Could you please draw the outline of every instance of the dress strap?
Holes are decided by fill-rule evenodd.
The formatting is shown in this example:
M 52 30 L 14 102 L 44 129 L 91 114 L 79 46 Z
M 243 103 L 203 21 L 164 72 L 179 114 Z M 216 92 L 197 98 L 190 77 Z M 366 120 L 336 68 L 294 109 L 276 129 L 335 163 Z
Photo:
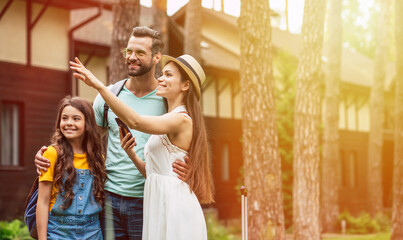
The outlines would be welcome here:
M 189 112 L 183 111 L 179 112 L 176 112 L 187 117 L 190 119 L 192 119 L 188 113 Z
M 173 110 L 171 111 L 173 112 L 184 115 L 185 116 L 189 118 L 190 119 L 191 119 L 190 115 L 189 115 L 185 106 L 184 105 L 180 105 L 182 106 L 179 106 Z

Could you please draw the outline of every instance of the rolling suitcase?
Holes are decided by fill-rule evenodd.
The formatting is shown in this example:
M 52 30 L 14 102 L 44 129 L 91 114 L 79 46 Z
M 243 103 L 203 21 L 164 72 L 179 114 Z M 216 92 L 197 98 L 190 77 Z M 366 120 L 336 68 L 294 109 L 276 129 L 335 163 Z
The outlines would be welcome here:
M 248 229 L 247 216 L 248 218 L 247 211 L 247 190 L 243 185 L 240 189 L 241 193 L 242 219 L 242 240 L 247 240 L 248 238 Z

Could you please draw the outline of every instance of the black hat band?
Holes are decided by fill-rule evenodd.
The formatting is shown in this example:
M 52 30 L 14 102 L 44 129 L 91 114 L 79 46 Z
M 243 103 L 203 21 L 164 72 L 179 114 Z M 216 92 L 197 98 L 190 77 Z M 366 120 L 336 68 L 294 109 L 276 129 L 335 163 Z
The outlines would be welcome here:
M 192 71 L 192 72 L 196 77 L 198 81 L 200 88 L 201 86 L 201 81 L 198 75 L 191 65 L 189 65 L 187 61 L 180 57 L 176 58 L 176 59 L 183 64 L 189 69 Z

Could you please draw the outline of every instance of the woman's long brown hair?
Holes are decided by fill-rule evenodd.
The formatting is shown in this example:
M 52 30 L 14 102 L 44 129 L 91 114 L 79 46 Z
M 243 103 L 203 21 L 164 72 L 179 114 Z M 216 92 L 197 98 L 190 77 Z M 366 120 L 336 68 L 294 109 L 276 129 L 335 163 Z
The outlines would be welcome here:
M 73 186 L 75 184 L 76 176 L 76 171 L 73 163 L 74 155 L 72 147 L 60 130 L 60 123 L 63 110 L 66 106 L 71 106 L 82 112 L 85 118 L 85 125 L 84 136 L 82 144 L 82 148 L 85 152 L 89 166 L 90 172 L 93 176 L 92 191 L 95 201 L 103 206 L 105 196 L 104 185 L 107 178 L 105 169 L 104 152 L 103 146 L 101 140 L 101 136 L 96 125 L 94 112 L 91 104 L 82 98 L 67 96 L 61 100 L 58 106 L 57 120 L 54 133 L 51 139 L 51 144 L 57 149 L 57 160 L 55 165 L 54 180 L 54 184 L 63 198 L 63 202 L 62 209 L 64 210 L 71 206 L 74 197 Z M 62 181 L 65 176 L 65 182 Z
M 186 108 L 193 122 L 193 132 L 191 144 L 188 152 L 190 161 L 188 163 L 190 172 L 187 183 L 188 183 L 191 189 L 196 195 L 201 204 L 205 204 L 214 203 L 213 192 L 213 180 L 211 175 L 210 158 L 208 148 L 207 135 L 200 103 L 197 99 L 194 85 L 187 74 L 177 63 L 173 62 L 179 70 L 181 74 L 181 80 L 184 81 L 188 80 L 190 83 L 189 89 L 186 96 L 186 103 L 185 101 Z

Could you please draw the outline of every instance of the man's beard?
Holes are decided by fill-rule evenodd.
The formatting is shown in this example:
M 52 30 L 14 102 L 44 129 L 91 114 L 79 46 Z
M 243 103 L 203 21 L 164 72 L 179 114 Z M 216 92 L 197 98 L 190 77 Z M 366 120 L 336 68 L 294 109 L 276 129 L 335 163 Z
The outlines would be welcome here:
M 136 71 L 131 71 L 128 66 L 128 75 L 131 76 L 135 77 L 136 76 L 141 76 L 146 74 L 151 70 L 153 66 L 152 62 L 152 58 L 149 64 L 145 64 L 139 61 L 140 65 L 139 64 L 139 69 Z

